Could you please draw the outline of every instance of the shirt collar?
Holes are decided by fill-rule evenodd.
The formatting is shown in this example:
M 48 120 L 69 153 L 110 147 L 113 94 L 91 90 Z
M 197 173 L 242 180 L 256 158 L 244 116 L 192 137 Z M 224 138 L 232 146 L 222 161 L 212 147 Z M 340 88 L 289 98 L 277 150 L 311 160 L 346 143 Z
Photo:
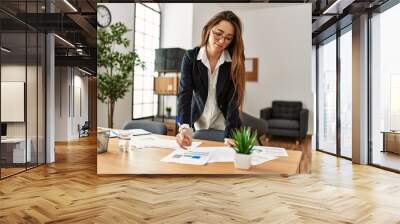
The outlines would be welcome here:
M 208 64 L 208 60 L 206 52 L 205 46 L 204 46 L 200 48 L 197 58 L 197 60 L 201 60 L 204 64 Z M 226 62 L 231 62 L 232 60 L 230 55 L 228 51 L 226 50 L 224 50 L 223 54 L 221 54 L 219 61 Z

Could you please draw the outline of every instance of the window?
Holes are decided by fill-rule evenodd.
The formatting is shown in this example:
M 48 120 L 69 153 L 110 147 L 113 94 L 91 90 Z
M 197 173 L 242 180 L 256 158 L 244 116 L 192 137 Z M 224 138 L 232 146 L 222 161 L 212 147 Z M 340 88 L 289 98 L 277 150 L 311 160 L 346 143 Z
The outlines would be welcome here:
M 154 79 L 154 72 L 155 50 L 160 47 L 160 11 L 158 3 L 149 3 L 143 4 L 137 3 L 135 6 L 135 29 L 134 34 L 135 36 L 134 47 L 141 60 L 144 61 L 146 66 L 144 70 L 139 67 L 135 67 L 134 71 L 133 98 L 133 119 L 155 116 L 157 114 L 158 106 L 158 97 L 154 93 L 154 89 L 153 85 Z
M 330 40 L 326 41 L 326 43 L 320 45 L 318 49 L 318 62 L 319 67 L 318 76 L 318 124 L 318 148 L 324 151 L 336 154 L 336 38 L 335 36 Z
M 350 24 L 337 32 L 333 35 L 319 44 L 318 51 L 318 69 L 317 116 L 318 120 L 317 124 L 318 130 L 317 149 L 326 152 L 337 155 L 351 160 L 352 154 L 352 25 Z
M 352 36 L 351 25 L 348 31 L 344 33 L 340 36 L 340 137 L 340 154 L 345 157 L 352 158 Z
M 371 123 L 370 128 L 372 144 L 372 152 L 371 154 L 372 164 L 396 170 L 400 170 L 400 156 L 387 149 L 384 144 L 383 133 L 394 130 L 400 130 L 400 65 L 399 61 L 400 43 L 400 31 L 398 27 L 400 19 L 400 3 L 381 13 L 374 15 L 371 19 L 371 48 L 372 69 L 371 74 L 371 97 L 370 101 L 371 107 L 370 115 Z M 395 140 L 389 140 L 391 141 L 396 142 Z
M 391 73 L 393 74 L 390 74 L 390 111 L 390 129 L 393 130 L 400 130 L 400 99 L 399 101 L 400 93 L 400 73 L 394 74 L 396 73 Z

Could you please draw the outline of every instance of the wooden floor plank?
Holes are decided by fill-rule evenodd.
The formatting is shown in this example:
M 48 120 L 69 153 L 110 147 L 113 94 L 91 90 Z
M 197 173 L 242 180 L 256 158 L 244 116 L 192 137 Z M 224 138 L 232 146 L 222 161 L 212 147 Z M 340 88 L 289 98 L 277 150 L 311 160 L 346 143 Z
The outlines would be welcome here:
M 293 176 L 286 178 L 274 175 L 268 176 L 192 176 L 188 175 L 174 176 L 97 176 L 96 171 L 96 141 L 94 136 L 65 144 L 56 144 L 56 163 L 42 166 L 0 181 L 0 223 L 213 223 L 386 223 L 400 223 L 400 175 L 369 166 L 355 165 L 349 161 L 318 152 L 310 152 L 306 158 L 312 158 L 313 162 L 303 162 L 304 174 Z M 290 147 L 304 149 L 310 146 L 308 141 L 296 146 L 294 142 L 287 142 L 270 140 L 267 144 L 280 146 L 284 144 Z

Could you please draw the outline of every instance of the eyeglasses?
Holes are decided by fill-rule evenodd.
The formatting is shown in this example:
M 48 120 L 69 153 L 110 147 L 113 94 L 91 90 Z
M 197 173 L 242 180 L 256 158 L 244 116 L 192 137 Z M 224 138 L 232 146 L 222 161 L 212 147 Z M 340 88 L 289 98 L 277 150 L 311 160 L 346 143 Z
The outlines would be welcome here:
M 226 40 L 228 43 L 232 41 L 233 37 L 227 37 L 223 35 L 223 33 L 217 31 L 211 30 L 212 34 L 214 35 L 215 39 L 220 40 L 223 38 L 225 39 L 222 41 L 226 42 L 224 41 Z

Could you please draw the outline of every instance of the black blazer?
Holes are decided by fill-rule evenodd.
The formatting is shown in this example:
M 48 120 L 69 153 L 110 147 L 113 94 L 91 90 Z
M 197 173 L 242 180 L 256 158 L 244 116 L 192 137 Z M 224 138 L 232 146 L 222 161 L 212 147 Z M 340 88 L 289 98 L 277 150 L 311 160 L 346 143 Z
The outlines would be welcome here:
M 200 49 L 201 48 L 197 47 L 186 52 L 183 58 L 181 68 L 181 76 L 178 95 L 178 116 L 177 121 L 182 124 L 188 124 L 193 127 L 195 121 L 197 121 L 203 112 L 207 98 L 208 92 L 208 68 L 199 60 L 196 59 Z M 231 62 L 225 62 L 219 67 L 218 78 L 216 88 L 217 104 L 225 119 L 225 127 L 224 136 L 229 138 L 232 130 L 241 126 L 241 121 L 239 115 L 239 109 L 236 102 L 237 96 L 234 92 L 234 85 L 230 75 Z

